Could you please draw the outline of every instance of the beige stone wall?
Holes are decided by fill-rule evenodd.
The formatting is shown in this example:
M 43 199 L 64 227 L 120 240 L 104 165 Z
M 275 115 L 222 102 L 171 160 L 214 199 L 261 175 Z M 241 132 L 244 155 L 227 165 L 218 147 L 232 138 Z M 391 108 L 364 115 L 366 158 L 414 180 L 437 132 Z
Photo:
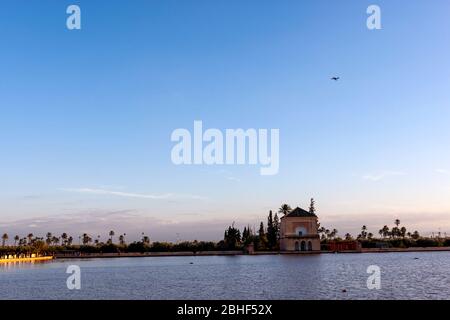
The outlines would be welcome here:
M 296 251 L 296 243 L 297 241 L 298 250 L 301 251 L 301 244 L 304 240 L 305 247 L 305 251 L 310 250 L 308 245 L 310 241 L 312 247 L 312 251 L 320 251 L 320 240 L 318 237 L 317 229 L 318 227 L 318 222 L 316 217 L 284 217 L 281 219 L 280 232 L 280 249 L 283 251 Z M 295 230 L 300 227 L 306 229 L 306 233 L 299 237 Z
M 297 227 L 303 227 L 307 230 L 307 234 L 317 235 L 317 218 L 313 217 L 282 217 L 281 222 L 280 229 L 281 235 L 285 235 L 294 234 Z
M 286 239 L 281 239 L 280 244 L 280 250 L 283 251 L 296 251 L 296 247 L 295 243 L 298 242 L 298 247 L 300 252 L 301 248 L 301 242 L 304 241 L 305 243 L 305 251 L 308 251 L 308 242 L 311 242 L 312 247 L 312 251 L 320 251 L 320 240 L 316 238 L 305 238 L 301 239 L 285 238 Z

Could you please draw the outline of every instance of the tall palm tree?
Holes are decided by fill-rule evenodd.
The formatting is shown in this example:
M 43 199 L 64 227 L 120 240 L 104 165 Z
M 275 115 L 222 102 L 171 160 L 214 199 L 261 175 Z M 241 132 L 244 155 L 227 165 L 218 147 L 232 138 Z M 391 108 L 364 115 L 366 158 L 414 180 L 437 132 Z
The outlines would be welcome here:
M 7 233 L 4 233 L 2 236 L 2 246 L 4 247 L 6 243 L 6 242 L 9 238 L 9 237 Z
M 364 240 L 365 239 L 367 238 L 367 228 L 364 224 L 362 227 L 361 236 Z
M 51 245 L 53 236 L 51 232 L 47 232 L 46 237 L 46 241 L 47 245 Z
M 33 235 L 34 237 L 33 233 L 29 233 L 27 236 L 28 240 L 28 243 L 31 244 L 32 243 Z
M 394 223 L 395 223 L 396 227 L 397 227 L 397 229 L 400 224 L 400 220 L 398 219 L 396 219 Z
M 16 246 L 16 244 L 20 239 L 20 238 L 17 234 L 14 238 L 14 246 Z
M 51 238 L 51 242 L 55 245 L 58 245 L 60 240 L 58 237 L 54 236 Z
M 407 231 L 408 230 L 404 227 L 403 226 L 400 230 L 400 234 L 402 238 L 405 238 Z
M 67 244 L 67 240 L 68 236 L 67 233 L 62 233 L 61 237 L 62 241 L 62 245 L 66 245 Z
M 337 234 L 338 234 L 338 230 L 337 229 L 333 229 L 330 235 L 333 239 L 336 238 Z
M 115 233 L 112 229 L 109 233 L 111 243 L 113 243 L 113 237 L 115 234 Z
M 82 241 L 83 245 L 87 245 L 89 242 L 89 237 L 87 233 L 84 233 L 82 236 Z
M 291 211 L 292 211 L 292 208 L 287 204 L 282 204 L 278 211 L 278 212 L 283 214 L 286 215 Z
M 382 228 L 383 232 L 383 238 L 385 238 L 389 236 L 390 231 L 388 226 L 386 225 Z

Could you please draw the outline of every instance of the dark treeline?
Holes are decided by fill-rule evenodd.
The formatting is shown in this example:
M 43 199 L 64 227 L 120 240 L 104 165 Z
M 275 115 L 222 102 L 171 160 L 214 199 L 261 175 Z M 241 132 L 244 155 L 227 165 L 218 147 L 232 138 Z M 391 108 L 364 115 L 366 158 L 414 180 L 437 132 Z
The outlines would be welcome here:
M 386 225 L 379 229 L 377 235 L 369 231 L 365 225 L 361 227 L 361 232 L 355 237 L 348 233 L 346 233 L 343 237 L 339 237 L 338 230 L 334 229 L 330 230 L 323 227 L 318 228 L 318 232 L 321 238 L 321 243 L 325 244 L 331 241 L 359 241 L 363 248 L 397 248 L 420 247 L 435 247 L 450 246 L 450 238 L 439 233 L 430 237 L 424 237 L 420 235 L 418 231 L 410 232 L 404 226 L 400 226 L 401 223 L 399 219 L 395 219 L 393 228 L 390 228 Z
M 85 233 L 78 237 L 78 244 L 74 244 L 73 237 L 69 236 L 65 233 L 58 237 L 49 232 L 45 238 L 37 237 L 30 233 L 27 237 L 21 238 L 15 235 L 13 244 L 8 245 L 9 236 L 5 233 L 2 237 L 2 245 L 0 248 L 0 255 L 11 254 L 29 254 L 33 253 L 44 254 L 73 253 L 71 252 L 90 253 L 133 253 L 156 252 L 176 252 L 187 251 L 192 252 L 207 251 L 228 250 L 223 241 L 219 242 L 193 241 L 185 241 L 177 243 L 163 242 L 150 242 L 150 238 L 142 233 L 141 241 L 135 241 L 130 243 L 126 243 L 126 234 L 119 235 L 117 244 L 114 240 L 115 231 L 109 231 L 109 239 L 105 242 L 100 241 L 100 235 L 94 241 L 92 237 Z

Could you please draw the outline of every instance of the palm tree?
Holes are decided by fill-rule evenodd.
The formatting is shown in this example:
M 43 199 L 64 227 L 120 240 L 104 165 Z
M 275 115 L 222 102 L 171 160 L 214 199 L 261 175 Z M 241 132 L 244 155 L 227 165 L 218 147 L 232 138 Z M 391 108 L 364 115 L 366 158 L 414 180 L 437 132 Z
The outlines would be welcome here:
M 112 229 L 109 233 L 111 243 L 113 243 L 113 237 L 115 234 L 115 233 Z
M 90 238 L 87 233 L 84 233 L 82 236 L 82 241 L 83 245 L 87 245 L 90 241 Z
M 325 228 L 323 227 L 319 227 L 318 230 L 318 234 L 320 235 L 320 239 L 322 239 L 322 241 L 325 237 L 324 232 L 325 234 Z
M 338 230 L 337 229 L 333 229 L 330 234 L 330 237 L 334 239 L 334 237 L 335 239 L 338 233 Z
M 5 232 L 2 236 L 2 246 L 4 247 L 6 242 L 9 238 L 8 234 L 6 233 Z
M 354 239 L 352 237 L 351 234 L 347 233 L 346 233 L 345 238 L 345 240 L 349 241 Z
M 68 240 L 67 238 L 67 245 L 70 246 L 71 246 L 73 241 L 73 237 L 72 236 L 69 236 Z
M 361 238 L 366 239 L 367 237 L 367 228 L 364 224 L 362 227 Z
M 14 238 L 14 246 L 16 246 L 17 241 L 21 240 L 20 239 L 20 238 L 17 234 Z
M 52 239 L 53 237 L 51 232 L 47 232 L 46 237 L 46 241 L 47 245 L 51 245 L 52 241 Z
M 67 244 L 67 240 L 68 236 L 67 233 L 62 233 L 61 237 L 62 241 L 62 245 L 66 245 Z
M 401 238 L 405 238 L 406 234 L 406 228 L 404 227 L 403 226 L 400 230 L 400 235 L 403 237 Z
M 31 244 L 32 243 L 32 239 L 34 235 L 32 234 L 34 233 L 30 233 L 27 235 L 28 241 L 28 243 Z
M 389 227 L 386 225 L 382 228 L 383 232 L 383 238 L 385 238 L 389 236 L 390 230 L 389 232 Z
M 124 239 L 124 235 L 120 235 L 119 237 L 119 241 L 120 245 L 124 245 L 125 243 Z
M 398 219 L 396 219 L 394 223 L 395 223 L 396 227 L 397 227 L 397 229 L 400 224 L 400 220 Z
M 286 215 L 293 209 L 287 204 L 282 204 L 278 211 L 278 212 L 283 214 Z
M 60 240 L 58 237 L 54 236 L 51 238 L 51 242 L 55 245 L 58 245 L 59 244 L 59 240 Z

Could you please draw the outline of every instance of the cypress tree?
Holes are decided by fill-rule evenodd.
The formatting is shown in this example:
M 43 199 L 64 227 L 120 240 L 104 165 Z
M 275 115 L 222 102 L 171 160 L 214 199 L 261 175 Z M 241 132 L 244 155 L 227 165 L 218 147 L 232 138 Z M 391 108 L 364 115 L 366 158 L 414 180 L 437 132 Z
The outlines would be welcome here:
M 315 203 L 314 198 L 311 198 L 310 207 L 309 206 L 309 211 L 311 214 L 315 214 L 316 210 L 315 207 Z
M 267 233 L 268 247 L 272 249 L 276 244 L 277 239 L 276 230 L 274 226 L 274 222 L 273 218 L 272 211 L 269 212 L 267 227 Z
M 267 238 L 263 223 L 262 221 L 260 224 L 259 232 L 258 230 L 259 242 L 259 248 L 263 250 L 267 248 Z
M 276 237 L 276 243 L 277 241 L 277 244 L 280 239 L 280 223 L 277 213 L 275 213 L 274 220 L 274 226 Z

